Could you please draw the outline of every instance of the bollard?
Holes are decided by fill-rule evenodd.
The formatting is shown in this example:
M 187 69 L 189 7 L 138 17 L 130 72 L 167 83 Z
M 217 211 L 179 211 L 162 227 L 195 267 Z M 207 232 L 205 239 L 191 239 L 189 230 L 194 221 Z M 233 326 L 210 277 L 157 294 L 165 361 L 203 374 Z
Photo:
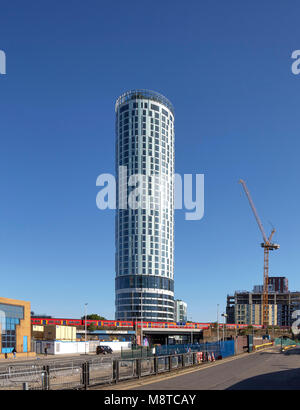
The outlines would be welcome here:
M 42 380 L 42 390 L 49 390 L 49 375 L 50 373 L 49 366 L 45 366 L 43 367 Z
M 136 359 L 136 366 L 137 372 L 137 376 L 140 380 L 141 376 L 141 360 L 143 359 Z
M 81 376 L 82 380 L 82 385 L 86 386 L 85 385 L 85 363 L 82 363 L 81 368 L 82 368 L 81 372 L 82 378 Z
M 117 384 L 119 380 L 119 362 L 118 360 L 114 360 L 113 363 L 113 378 L 115 382 L 115 384 Z
M 82 384 L 84 385 L 84 389 L 87 390 L 89 383 L 89 364 L 88 362 L 84 362 L 83 364 L 82 362 Z
M 42 381 L 42 390 L 46 390 L 46 386 L 45 388 L 46 384 L 45 379 L 46 375 L 45 377 L 45 372 L 43 372 L 41 373 Z
M 154 372 L 157 376 L 158 372 L 158 358 L 156 357 L 154 357 Z
M 90 382 L 90 364 L 88 361 L 86 364 L 86 378 L 87 386 L 89 386 Z

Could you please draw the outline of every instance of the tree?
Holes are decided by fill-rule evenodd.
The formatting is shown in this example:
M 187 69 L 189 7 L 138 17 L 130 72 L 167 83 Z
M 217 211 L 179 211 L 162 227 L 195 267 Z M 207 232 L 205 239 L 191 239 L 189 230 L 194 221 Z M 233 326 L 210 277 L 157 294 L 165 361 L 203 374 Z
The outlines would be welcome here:
M 97 314 L 90 314 L 86 316 L 87 320 L 108 320 L 104 317 L 100 316 Z M 82 316 L 81 319 L 84 320 L 85 320 L 85 316 Z

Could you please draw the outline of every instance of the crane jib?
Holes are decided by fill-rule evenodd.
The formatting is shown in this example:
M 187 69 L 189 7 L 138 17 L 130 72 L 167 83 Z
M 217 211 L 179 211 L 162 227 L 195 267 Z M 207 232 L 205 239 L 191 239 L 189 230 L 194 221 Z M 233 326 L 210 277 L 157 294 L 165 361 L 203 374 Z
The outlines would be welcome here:
M 254 204 L 251 197 L 246 185 L 245 181 L 241 180 L 239 181 L 243 187 L 256 220 L 263 237 L 264 242 L 260 244 L 264 249 L 264 265 L 263 288 L 263 296 L 262 321 L 264 326 L 269 326 L 269 312 L 268 293 L 269 275 L 268 277 L 269 269 L 269 251 L 278 250 L 281 247 L 277 244 L 271 243 L 271 240 L 276 230 L 273 228 L 268 240 L 263 227 L 263 226 L 255 208 Z

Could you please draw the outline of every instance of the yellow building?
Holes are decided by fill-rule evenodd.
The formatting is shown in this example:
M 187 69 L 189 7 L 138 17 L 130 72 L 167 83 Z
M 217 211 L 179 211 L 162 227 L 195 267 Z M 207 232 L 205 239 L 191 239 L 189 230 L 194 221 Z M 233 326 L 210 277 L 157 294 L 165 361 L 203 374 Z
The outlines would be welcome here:
M 12 352 L 15 347 L 17 357 L 22 357 L 35 356 L 35 352 L 31 352 L 31 313 L 30 302 L 11 299 L 0 297 L 0 358 L 5 358 L 5 354 L 8 357 L 13 357 Z
M 44 336 L 44 326 L 38 325 L 32 325 L 32 339 L 39 340 L 43 340 Z
M 262 304 L 235 304 L 235 323 L 240 324 L 250 324 L 262 325 L 263 319 Z M 270 304 L 268 305 L 269 311 L 268 315 L 269 319 L 269 326 L 277 326 L 277 305 Z
M 72 326 L 47 325 L 45 326 L 44 327 L 44 334 L 43 339 L 46 340 L 53 340 L 72 341 L 76 341 L 76 327 Z

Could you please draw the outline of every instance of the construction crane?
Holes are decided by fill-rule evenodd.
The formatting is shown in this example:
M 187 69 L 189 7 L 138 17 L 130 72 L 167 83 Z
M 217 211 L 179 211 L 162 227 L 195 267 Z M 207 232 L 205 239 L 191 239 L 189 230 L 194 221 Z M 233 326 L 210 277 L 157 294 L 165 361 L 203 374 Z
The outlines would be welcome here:
M 263 325 L 267 327 L 269 324 L 269 315 L 268 294 L 268 288 L 269 266 L 269 251 L 278 250 L 280 247 L 279 245 L 271 242 L 273 236 L 275 232 L 274 227 L 268 239 L 266 235 L 262 224 L 248 190 L 245 181 L 241 180 L 238 182 L 241 183 L 247 196 L 248 200 L 253 212 L 260 230 L 262 234 L 264 243 L 261 243 L 261 247 L 264 248 L 264 265 L 263 288 Z

